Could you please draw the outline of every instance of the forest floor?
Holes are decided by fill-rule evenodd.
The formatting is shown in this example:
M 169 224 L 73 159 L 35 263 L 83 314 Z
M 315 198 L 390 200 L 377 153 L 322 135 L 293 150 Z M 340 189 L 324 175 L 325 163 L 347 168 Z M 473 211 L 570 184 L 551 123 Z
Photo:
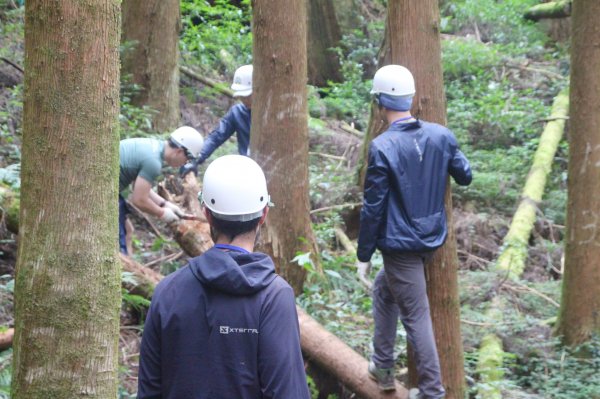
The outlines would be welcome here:
M 471 387 L 476 386 L 475 353 L 483 334 L 493 322 L 483 316 L 487 301 L 498 291 L 507 299 L 514 317 L 497 328 L 507 352 L 515 354 L 515 358 L 506 364 L 507 376 L 514 382 L 503 387 L 504 397 L 537 398 L 535 382 L 517 383 L 532 357 L 551 359 L 551 346 L 536 347 L 535 342 L 548 342 L 552 336 L 552 317 L 557 314 L 562 270 L 562 239 L 564 228 L 541 215 L 530 238 L 527 265 L 522 280 L 528 288 L 497 280 L 490 266 L 496 260 L 512 216 L 455 195 L 453 216 L 458 248 L 462 330 L 468 381 Z M 356 239 L 359 209 L 349 206 L 361 200 L 356 185 L 356 170 L 362 148 L 362 139 L 342 128 L 341 121 L 324 117 L 310 122 L 310 161 L 311 209 L 349 203 L 348 208 L 340 212 L 319 212 L 311 215 L 325 264 L 344 278 L 340 280 L 333 278 L 326 284 L 313 275 L 307 279 L 306 292 L 298 299 L 311 315 L 363 355 L 369 355 L 372 323 L 368 293 L 356 279 L 353 266 L 355 260 L 348 256 L 332 234 L 332 226 L 342 226 L 351 239 Z M 9 60 L 0 59 L 0 116 L 8 120 L 7 129 L 0 132 L 0 169 L 20 161 L 22 107 L 14 99 L 21 97 L 23 73 L 14 65 L 22 65 L 22 48 L 14 45 L 12 37 L 0 37 L 0 48 L 11 48 L 15 57 Z M 131 218 L 135 227 L 134 240 L 134 260 L 166 275 L 185 265 L 187 259 L 161 222 L 133 211 Z M 224 96 L 206 94 L 206 87 L 183 76 L 181 102 L 182 124 L 194 126 L 206 136 L 235 101 Z M 140 337 L 143 326 L 144 309 L 132 303 L 124 301 L 121 313 L 120 360 L 121 398 L 135 397 Z M 13 323 L 13 299 L 11 282 L 16 261 L 17 239 L 2 222 L 0 226 L 0 326 L 11 327 Z M 231 139 L 216 151 L 212 158 L 236 151 L 235 139 Z M 405 353 L 400 349 L 399 370 L 405 367 Z M 404 348 L 403 335 L 399 331 L 399 348 Z M 545 373 L 550 380 L 552 370 L 546 367 Z M 381 266 L 380 260 L 375 259 L 375 266 Z M 536 371 L 531 366 L 528 373 L 532 374 Z M 328 284 L 333 289 L 323 289 Z M 167 169 L 165 173 L 177 173 Z M 202 165 L 200 175 L 206 166 Z
M 313 209 L 346 203 L 355 203 L 360 201 L 355 184 L 356 169 L 362 144 L 362 139 L 344 130 L 336 120 L 324 120 L 325 124 L 310 128 L 311 176 L 317 176 L 334 170 L 339 177 L 335 186 L 317 182 L 319 194 L 311 197 L 311 205 Z M 503 215 L 476 211 L 473 204 L 456 202 L 453 214 L 457 240 L 462 285 L 476 292 L 467 302 L 470 308 L 475 308 L 487 298 L 480 293 L 480 283 L 469 278 L 469 271 L 486 271 L 497 255 L 511 219 Z M 131 216 L 135 229 L 134 237 L 135 259 L 161 273 L 167 274 L 186 264 L 187 260 L 161 222 L 134 211 Z M 556 242 L 560 242 L 562 227 L 541 220 L 536 224 L 524 279 L 537 282 L 555 280 L 560 276 L 562 248 L 558 246 L 550 248 L 545 244 L 549 238 Z M 143 312 L 125 303 L 121 315 L 121 328 L 120 351 L 122 398 L 136 392 L 139 345 L 143 322 Z M 194 126 L 206 135 L 216 126 L 220 117 L 233 104 L 233 100 L 223 97 L 196 97 L 192 103 L 189 98 L 182 96 L 181 100 L 183 123 Z M 16 258 L 17 237 L 4 228 L 0 243 L 0 277 L 6 281 L 13 277 Z M 0 325 L 13 326 L 12 292 L 0 290 Z M 11 160 L 5 154 L 11 154 L 20 143 L 20 137 L 16 134 L 12 137 L 2 137 L 0 144 L 0 155 L 5 153 L 1 167 L 7 166 Z M 343 212 L 342 217 L 347 224 L 346 231 L 351 239 L 356 239 L 357 209 Z M 212 158 L 224 153 L 235 153 L 236 146 L 233 138 L 218 150 Z M 12 87 L 0 86 L 0 108 L 6 106 L 3 99 L 11 97 L 5 93 Z M 542 330 L 536 329 L 524 334 L 550 336 L 550 326 Z M 343 248 L 330 241 L 331 253 L 343 253 Z M 473 350 L 478 344 L 474 338 L 472 342 L 465 340 L 465 350 Z M 368 343 L 363 341 L 356 349 L 368 352 Z M 185 82 L 199 92 L 204 88 L 193 82 Z M 312 220 L 316 223 L 322 222 L 323 216 L 316 213 Z M 373 328 L 367 318 L 362 320 L 364 328 Z M 155 262 L 168 257 L 170 262 Z M 353 323 L 361 322 L 358 318 Z

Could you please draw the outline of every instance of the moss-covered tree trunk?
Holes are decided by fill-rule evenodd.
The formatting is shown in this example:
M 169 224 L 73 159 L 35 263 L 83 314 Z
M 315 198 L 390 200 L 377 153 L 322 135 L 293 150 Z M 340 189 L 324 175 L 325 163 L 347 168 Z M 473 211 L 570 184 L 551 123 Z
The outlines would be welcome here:
M 340 81 L 341 79 L 339 60 L 332 48 L 338 46 L 341 35 L 333 2 L 333 0 L 307 0 L 306 3 L 308 7 L 308 32 L 307 50 L 308 62 L 307 66 L 308 70 L 308 83 L 320 87 L 326 86 L 328 81 Z
M 306 5 L 304 1 L 290 0 L 253 0 L 253 57 L 254 61 L 251 154 L 263 168 L 267 177 L 270 194 L 275 206 L 271 211 L 263 233 L 261 249 L 272 255 L 278 270 L 292 286 L 297 294 L 302 291 L 306 270 L 291 260 L 299 253 L 311 252 L 313 261 L 317 260 L 317 248 L 311 226 L 308 179 L 308 116 L 306 83 L 307 69 L 306 46 Z
M 571 109 L 568 178 L 568 198 L 565 266 L 559 322 L 557 332 L 564 336 L 566 344 L 576 344 L 586 341 L 594 334 L 600 334 L 600 268 L 597 263 L 600 258 L 600 148 L 600 97 L 600 28 L 597 22 L 597 17 L 600 12 L 600 1 L 573 0 L 570 95 Z
M 22 180 L 18 254 L 15 290 L 15 343 L 13 363 L 12 397 L 16 399 L 79 398 L 115 398 L 117 394 L 118 345 L 120 293 L 120 268 L 117 258 L 117 234 L 119 67 L 120 2 L 116 0 L 41 1 L 27 0 L 25 7 L 25 65 L 24 116 L 21 176 Z
M 437 0 L 422 0 L 417 2 L 409 0 L 389 0 L 388 5 L 388 20 L 390 61 L 407 67 L 414 74 L 416 86 L 416 94 L 413 104 L 413 114 L 425 120 L 442 124 L 446 123 L 446 102 L 443 81 L 439 24 L 440 17 Z M 443 381 L 448 399 L 463 399 L 465 390 L 463 350 L 460 328 L 460 306 L 458 294 L 458 262 L 452 216 L 451 188 L 448 183 L 445 198 L 445 206 L 447 211 L 448 236 L 444 245 L 436 251 L 434 258 L 426 267 L 428 278 L 427 285 L 434 331 L 439 354 Z
M 122 40 L 127 49 L 124 53 L 122 63 L 122 75 L 131 75 L 132 81 L 140 86 L 140 92 L 132 98 L 134 104 L 141 106 L 146 105 L 157 111 L 153 116 L 153 128 L 160 132 L 176 128 L 180 121 L 179 94 L 179 69 L 178 71 L 180 16 L 179 0 L 123 0 L 123 33 Z

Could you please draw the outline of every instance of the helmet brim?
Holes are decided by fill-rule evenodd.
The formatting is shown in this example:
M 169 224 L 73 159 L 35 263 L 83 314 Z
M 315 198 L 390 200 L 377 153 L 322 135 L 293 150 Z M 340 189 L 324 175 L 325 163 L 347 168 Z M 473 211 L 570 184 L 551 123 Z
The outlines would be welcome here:
M 252 93 L 252 89 L 249 89 L 237 90 L 234 88 L 232 89 L 234 90 L 233 97 L 246 97 L 251 95 Z

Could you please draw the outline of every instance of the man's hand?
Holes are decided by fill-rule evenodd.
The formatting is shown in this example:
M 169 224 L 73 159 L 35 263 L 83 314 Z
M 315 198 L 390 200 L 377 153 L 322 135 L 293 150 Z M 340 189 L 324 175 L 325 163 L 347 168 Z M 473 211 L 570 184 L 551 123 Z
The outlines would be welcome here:
M 199 164 L 197 161 L 193 161 L 186 164 L 180 168 L 180 174 L 181 178 L 184 178 L 187 174 L 191 172 L 195 174 L 197 177 Z
M 168 224 L 179 220 L 179 217 L 172 209 L 165 207 L 163 211 L 163 215 L 159 218 Z
M 185 213 L 180 207 L 173 203 L 169 201 L 166 201 L 163 206 L 165 209 L 169 209 L 179 217 L 181 217 L 186 214 Z
M 370 261 L 366 262 L 357 261 L 356 264 L 358 277 L 361 282 L 369 289 L 373 288 L 372 287 L 372 283 L 368 276 L 370 272 L 371 268 L 371 263 Z

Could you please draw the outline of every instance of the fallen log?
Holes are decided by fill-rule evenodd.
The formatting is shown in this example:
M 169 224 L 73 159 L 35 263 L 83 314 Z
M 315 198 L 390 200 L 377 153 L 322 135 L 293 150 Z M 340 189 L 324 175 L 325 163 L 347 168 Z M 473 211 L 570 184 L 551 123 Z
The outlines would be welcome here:
M 551 117 L 542 134 L 522 194 L 522 199 L 513 217 L 510 228 L 503 241 L 503 249 L 498 258 L 495 267 L 500 278 L 516 280 L 520 278 L 524 270 L 528 252 L 528 241 L 536 218 L 537 204 L 541 201 L 545 186 L 547 176 L 550 172 L 555 153 L 564 131 L 565 120 L 568 115 L 569 98 L 566 89 L 555 97 L 552 108 Z M 478 397 L 482 399 L 499 399 L 503 396 L 499 386 L 503 376 L 502 367 L 505 356 L 500 338 L 491 332 L 485 336 L 481 343 L 478 353 L 478 371 L 481 383 L 478 392 Z M 486 313 L 489 320 L 493 320 L 498 325 L 503 323 L 502 300 L 496 295 L 492 300 L 490 307 Z
M 538 21 L 542 19 L 546 19 L 565 18 L 571 16 L 572 0 L 559 0 L 550 2 L 538 4 L 528 9 L 524 14 L 524 18 L 528 20 L 534 21 Z
M 200 186 L 196 177 L 193 173 L 188 173 L 181 184 L 174 176 L 167 179 L 165 183 L 158 186 L 158 193 L 167 200 L 178 203 L 186 212 L 197 217 L 197 220 L 180 220 L 169 225 L 172 235 L 181 248 L 188 256 L 193 257 L 200 255 L 212 247 L 213 243 L 210 232 L 210 227 L 202 211 L 198 196 L 200 190 Z
M 215 81 L 211 79 L 201 75 L 190 68 L 181 65 L 180 70 L 183 74 L 200 82 L 233 99 L 233 91 L 227 87 L 227 85 L 223 83 Z
M 12 344 L 14 333 L 14 328 L 8 328 L 7 330 L 0 333 L 0 351 L 6 350 L 12 346 Z
M 297 307 L 300 329 L 302 351 L 308 359 L 315 362 L 337 378 L 348 388 L 362 398 L 377 399 L 389 398 L 400 399 L 408 398 L 408 391 L 396 380 L 396 390 L 388 393 L 379 390 L 376 383 L 368 377 L 367 368 L 369 362 L 334 335 L 328 331 L 301 309 Z

